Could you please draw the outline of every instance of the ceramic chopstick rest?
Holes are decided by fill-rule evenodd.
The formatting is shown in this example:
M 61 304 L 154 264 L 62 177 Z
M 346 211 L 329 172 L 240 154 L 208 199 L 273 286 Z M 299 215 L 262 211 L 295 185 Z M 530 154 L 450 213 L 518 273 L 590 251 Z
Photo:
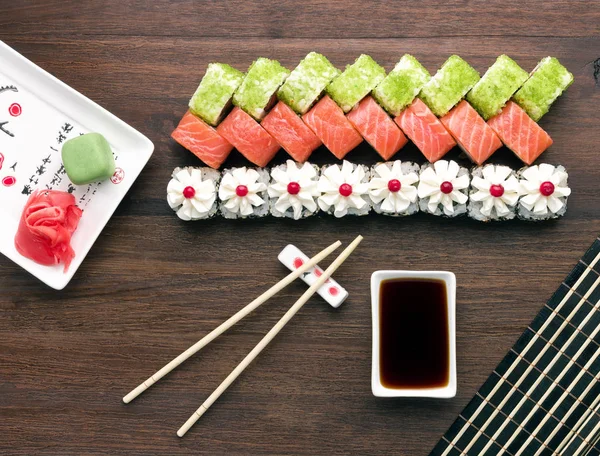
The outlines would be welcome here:
M 346 300 L 349 295 L 347 291 L 337 283 L 334 279 L 330 278 L 316 292 L 334 308 L 338 307 Z M 294 245 L 288 244 L 281 252 L 278 256 L 279 261 L 289 269 L 293 271 L 301 266 L 310 259 Z M 303 281 L 310 286 L 316 282 L 322 273 L 322 269 L 318 265 L 299 276 Z

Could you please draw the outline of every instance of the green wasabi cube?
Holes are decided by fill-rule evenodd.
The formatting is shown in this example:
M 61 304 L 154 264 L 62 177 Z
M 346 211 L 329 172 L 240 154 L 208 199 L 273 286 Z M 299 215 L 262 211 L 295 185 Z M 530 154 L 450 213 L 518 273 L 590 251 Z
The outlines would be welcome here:
M 244 79 L 244 74 L 236 69 L 226 64 L 216 63 L 210 63 L 197 89 L 189 102 L 190 111 L 210 125 L 215 126 L 219 123 L 227 112 L 233 95 Z
M 385 69 L 378 64 L 369 55 L 361 54 L 353 64 L 348 66 L 342 74 L 337 77 L 327 86 L 326 91 L 335 102 L 346 112 L 350 111 L 353 107 L 371 92 L 385 77 Z
M 529 77 L 528 73 L 519 66 L 516 62 L 506 55 L 501 55 L 471 90 L 467 95 L 467 100 L 479 113 L 486 121 L 495 115 L 499 114 L 506 103 L 511 97 L 523 84 Z
M 264 118 L 276 92 L 284 82 L 291 72 L 281 65 L 278 61 L 265 58 L 259 58 L 249 67 L 246 76 L 233 96 L 233 104 L 241 108 L 258 121 Z
M 307 112 L 332 80 L 342 72 L 333 66 L 325 56 L 315 52 L 310 52 L 291 73 L 279 90 L 278 93 L 278 98 L 289 106 L 296 112 L 301 115 Z
M 399 115 L 414 99 L 418 94 L 423 86 L 429 81 L 431 77 L 428 71 L 422 66 L 418 60 L 411 55 L 405 54 L 391 71 L 372 92 L 374 98 L 387 112 L 394 116 Z
M 61 152 L 63 165 L 68 177 L 74 185 L 82 185 L 105 180 L 110 178 L 115 173 L 115 163 L 111 148 L 107 140 L 101 134 L 95 133 L 89 133 L 69 140 L 64 143 Z
M 432 111 L 438 117 L 444 116 L 447 112 L 455 106 L 480 79 L 479 73 L 464 60 L 460 57 L 452 54 L 438 71 L 423 87 L 419 95 L 419 97 Z
M 542 116 L 546 114 L 552 104 L 572 83 L 574 79 L 573 75 L 555 58 L 551 57 L 544 57 L 538 64 L 531 74 L 529 78 L 515 94 L 513 98 L 527 113 L 536 122 L 540 120 Z

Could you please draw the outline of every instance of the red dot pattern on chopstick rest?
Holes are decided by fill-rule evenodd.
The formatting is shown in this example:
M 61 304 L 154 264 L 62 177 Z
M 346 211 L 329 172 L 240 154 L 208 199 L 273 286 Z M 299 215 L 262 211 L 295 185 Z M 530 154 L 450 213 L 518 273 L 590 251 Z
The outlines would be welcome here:
M 1 171 L 3 164 L 4 160 L 4 156 L 1 152 L 0 155 L 0 169 Z
M 293 261 L 293 265 L 295 269 L 297 269 L 301 267 L 304 263 L 305 262 L 301 259 L 303 258 L 296 257 Z
M 315 268 L 313 272 L 316 277 L 321 277 L 323 271 L 318 268 Z M 330 279 L 328 278 L 325 283 L 329 283 L 330 281 Z
M 17 117 L 22 114 L 22 110 L 21 106 L 17 103 L 14 103 L 10 105 L 9 110 L 9 114 L 14 117 Z
M 15 184 L 16 182 L 16 178 L 13 176 L 7 176 L 2 179 L 2 184 L 7 187 L 9 187 Z
M 335 287 L 330 287 L 328 290 L 331 295 L 333 296 L 337 296 L 339 294 L 339 290 Z

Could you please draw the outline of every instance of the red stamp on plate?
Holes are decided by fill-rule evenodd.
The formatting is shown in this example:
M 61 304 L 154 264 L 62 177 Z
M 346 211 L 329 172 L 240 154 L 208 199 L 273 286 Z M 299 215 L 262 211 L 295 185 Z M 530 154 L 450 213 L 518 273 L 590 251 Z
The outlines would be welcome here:
M 14 117 L 17 117 L 21 115 L 22 113 L 22 109 L 21 105 L 17 103 L 12 103 L 14 104 L 11 104 L 8 110 L 9 110 L 9 114 Z
M 0 154 L 0 170 L 2 169 L 4 160 L 4 156 L 1 152 Z
M 115 172 L 111 178 L 110 177 L 110 181 L 114 184 L 118 184 L 122 182 L 125 176 L 124 170 L 121 168 L 116 168 Z
M 16 178 L 13 176 L 7 176 L 2 179 L 2 184 L 7 187 L 9 187 L 15 184 L 16 182 Z

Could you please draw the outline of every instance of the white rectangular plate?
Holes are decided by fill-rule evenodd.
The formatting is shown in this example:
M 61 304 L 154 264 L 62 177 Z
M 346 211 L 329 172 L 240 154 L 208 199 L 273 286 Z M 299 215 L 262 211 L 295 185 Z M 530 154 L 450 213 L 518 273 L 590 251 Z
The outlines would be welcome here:
M 63 83 L 0 41 L 0 252 L 18 264 L 52 288 L 61 289 L 68 284 L 111 216 L 153 153 L 154 146 L 149 139 L 98 105 Z M 71 241 L 75 256 L 67 272 L 63 272 L 63 265 L 49 266 L 40 265 L 20 255 L 15 249 L 14 240 L 23 208 L 30 192 L 37 189 L 54 189 L 72 192 L 83 215 Z M 106 137 L 115 155 L 117 170 L 111 180 L 83 186 L 73 186 L 63 170 L 60 151 L 65 140 L 89 132 L 98 132 Z

